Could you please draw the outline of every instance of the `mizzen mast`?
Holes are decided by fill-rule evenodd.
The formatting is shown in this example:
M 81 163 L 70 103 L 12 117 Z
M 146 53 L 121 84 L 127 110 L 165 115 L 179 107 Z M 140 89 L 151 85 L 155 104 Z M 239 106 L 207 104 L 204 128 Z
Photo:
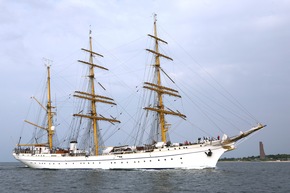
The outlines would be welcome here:
M 92 47 L 92 43 L 91 30 L 90 33 L 89 39 L 90 45 L 90 50 L 82 48 L 82 50 L 89 53 L 90 55 L 88 63 L 87 61 L 78 60 L 78 62 L 85 64 L 89 66 L 89 76 L 88 74 L 89 79 L 90 91 L 88 92 L 75 91 L 75 92 L 74 96 L 80 98 L 91 101 L 90 102 L 90 110 L 89 114 L 75 114 L 72 116 L 76 116 L 91 119 L 92 121 L 94 144 L 95 151 L 95 155 L 99 155 L 99 139 L 98 126 L 97 122 L 100 121 L 107 121 L 111 123 L 118 122 L 118 123 L 121 121 L 111 118 L 107 118 L 102 116 L 98 116 L 96 105 L 97 101 L 99 103 L 103 103 L 112 105 L 116 105 L 113 99 L 105 96 L 97 95 L 95 91 L 95 87 L 94 82 L 95 77 L 94 68 L 98 68 L 104 70 L 108 70 L 108 69 L 102 66 L 95 64 L 94 65 L 93 58 L 96 56 L 102 57 L 104 56 L 100 54 L 93 51 Z
M 46 143 L 38 144 L 40 143 L 30 144 L 18 144 L 18 146 L 30 146 L 39 145 L 48 146 L 51 152 L 53 148 L 53 137 L 54 133 L 53 118 L 54 112 L 51 110 L 55 107 L 52 106 L 51 97 L 51 93 L 50 74 L 50 66 L 51 65 L 47 64 L 47 101 L 46 106 L 42 105 L 35 97 L 32 97 L 46 112 L 47 123 L 47 127 L 38 125 L 38 124 L 29 121 L 27 120 L 23 120 L 27 123 L 41 129 L 45 130 L 47 133 L 47 141 Z M 46 59 L 45 59 L 49 64 L 50 60 Z
M 155 69 L 155 74 L 157 82 L 153 83 L 145 82 L 143 88 L 144 88 L 148 89 L 157 93 L 157 106 L 155 107 L 146 107 L 143 109 L 157 112 L 159 116 L 159 125 L 161 133 L 161 139 L 163 142 L 167 142 L 166 135 L 167 130 L 168 130 L 166 126 L 165 115 L 167 114 L 175 116 L 178 116 L 182 118 L 186 118 L 186 116 L 178 112 L 176 112 L 170 109 L 169 110 L 165 109 L 165 107 L 163 103 L 163 95 L 167 95 L 174 96 L 180 98 L 181 98 L 177 90 L 162 86 L 161 81 L 161 72 L 159 71 L 163 71 L 161 67 L 160 61 L 160 57 L 173 61 L 173 59 L 159 52 L 159 42 L 161 42 L 167 44 L 167 42 L 161 39 L 157 36 L 157 31 L 156 20 L 157 22 L 156 14 L 154 14 L 154 35 L 152 35 L 148 34 L 148 36 L 154 39 L 155 43 L 154 50 L 149 49 L 145 49 L 149 52 L 155 55 L 155 64 L 153 64 L 153 65 Z

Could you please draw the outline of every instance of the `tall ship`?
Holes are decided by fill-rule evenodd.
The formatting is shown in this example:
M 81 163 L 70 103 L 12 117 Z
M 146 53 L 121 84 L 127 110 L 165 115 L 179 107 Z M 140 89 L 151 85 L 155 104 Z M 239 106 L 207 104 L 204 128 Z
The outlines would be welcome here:
M 259 123 L 245 132 L 241 132 L 233 137 L 228 137 L 225 133 L 222 137 L 207 139 L 199 139 L 194 142 L 171 142 L 168 136 L 168 132 L 170 125 L 170 120 L 174 117 L 183 120 L 187 119 L 186 115 L 177 110 L 166 107 L 164 96 L 177 98 L 181 98 L 179 91 L 163 85 L 161 73 L 165 73 L 161 65 L 161 60 L 171 60 L 173 59 L 160 52 L 160 44 L 167 44 L 167 42 L 157 36 L 156 16 L 154 19 L 154 34 L 147 34 L 154 42 L 153 49 L 145 49 L 153 58 L 151 76 L 153 80 L 143 83 L 143 89 L 151 92 L 151 102 L 141 110 L 147 113 L 153 113 L 154 123 L 150 124 L 154 129 L 145 133 L 150 133 L 148 142 L 140 145 L 135 144 L 131 145 L 105 146 L 102 142 L 100 123 L 105 122 L 112 125 L 120 123 L 120 120 L 112 116 L 103 116 L 98 107 L 102 105 L 116 106 L 116 102 L 111 98 L 100 94 L 96 92 L 96 75 L 95 70 L 103 71 L 107 71 L 107 68 L 94 62 L 95 57 L 104 57 L 93 50 L 91 31 L 89 38 L 89 48 L 81 49 L 89 55 L 88 61 L 78 60 L 78 62 L 88 67 L 87 79 L 88 79 L 87 89 L 83 91 L 75 91 L 74 96 L 83 101 L 77 104 L 84 104 L 85 108 L 80 108 L 72 115 L 75 122 L 83 125 L 86 124 L 87 129 L 85 133 L 90 134 L 86 138 L 76 132 L 76 128 L 84 127 L 76 124 L 72 126 L 69 142 L 65 147 L 59 147 L 54 144 L 55 130 L 54 120 L 55 114 L 51 99 L 50 66 L 47 66 L 47 100 L 45 105 L 38 102 L 41 107 L 46 113 L 46 120 L 43 125 L 39 125 L 30 121 L 24 121 L 29 124 L 45 132 L 45 141 L 34 140 L 33 142 L 25 144 L 19 142 L 13 152 L 15 159 L 32 168 L 43 169 L 192 169 L 215 168 L 219 159 L 224 153 L 235 149 L 236 142 L 265 127 L 265 125 Z M 144 132 L 139 132 L 141 136 Z

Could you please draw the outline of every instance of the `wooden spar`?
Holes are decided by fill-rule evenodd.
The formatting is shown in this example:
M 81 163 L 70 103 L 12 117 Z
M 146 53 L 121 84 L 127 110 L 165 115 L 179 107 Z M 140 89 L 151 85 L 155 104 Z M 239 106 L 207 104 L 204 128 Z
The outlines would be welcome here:
M 155 111 L 160 113 L 173 115 L 178 116 L 182 118 L 186 118 L 186 115 L 182 114 L 178 112 L 170 111 L 168 111 L 164 109 L 154 108 L 146 107 L 143 109 L 148 110 Z
M 149 49 L 145 49 L 148 51 L 154 54 L 159 57 L 160 57 L 160 56 L 173 61 L 173 59 L 167 56 L 156 51 L 151 50 Z M 157 40 L 156 42 L 158 42 Z
M 92 54 L 98 55 L 98 56 L 102 57 L 104 56 L 98 53 L 94 52 L 93 51 L 82 48 L 81 50 L 88 52 Z
M 143 83 L 149 85 L 151 85 L 149 86 L 160 88 L 158 89 L 163 89 L 174 92 L 178 93 L 178 91 L 171 88 L 166 87 L 157 85 L 152 83 L 146 82 Z
M 150 90 L 152 90 L 158 93 L 159 92 L 163 94 L 167 94 L 168 95 L 177 97 L 181 98 L 181 96 L 177 93 L 179 92 L 175 90 L 167 87 L 161 86 L 154 84 L 146 82 L 144 84 L 146 85 L 142 87 Z
M 249 135 L 267 126 L 265 125 L 263 125 L 259 123 L 256 127 L 254 127 L 247 131 L 243 132 L 240 134 L 234 137 L 228 138 L 224 140 L 223 139 L 221 143 L 223 146 L 227 146 L 227 145 L 237 141 L 248 136 Z
M 119 120 L 102 117 L 94 116 L 79 114 L 75 114 L 72 116 L 76 116 L 92 119 L 105 121 L 114 122 L 120 123 L 120 121 Z
M 167 42 L 157 37 L 153 36 L 149 34 L 147 34 L 148 36 L 153 38 L 166 44 L 169 44 Z
M 142 87 L 147 89 L 152 90 L 158 93 L 165 94 L 172 96 L 178 97 L 181 98 L 181 96 L 177 94 L 163 90 L 163 89 L 156 88 L 152 87 L 144 86 Z
M 46 111 L 48 110 L 33 96 L 32 98 Z
M 89 97 L 85 96 L 77 95 L 72 95 L 75 97 L 86 99 L 92 101 L 98 102 L 105 103 L 113 105 L 115 105 L 117 104 L 110 101 L 103 100 L 96 98 Z
M 81 94 L 93 97 L 98 98 L 106 99 L 107 100 L 112 100 L 113 102 L 113 99 L 105 96 L 97 95 L 93 95 L 89 93 L 85 92 L 77 91 L 74 92 L 80 94 Z
M 38 125 L 27 120 L 24 120 L 25 122 L 39 128 L 44 130 L 48 131 L 48 129 L 44 127 Z
M 88 62 L 80 60 L 77 61 L 79 62 L 90 65 L 94 67 L 97 67 L 105 70 L 109 70 L 107 68 L 97 65 L 93 63 Z

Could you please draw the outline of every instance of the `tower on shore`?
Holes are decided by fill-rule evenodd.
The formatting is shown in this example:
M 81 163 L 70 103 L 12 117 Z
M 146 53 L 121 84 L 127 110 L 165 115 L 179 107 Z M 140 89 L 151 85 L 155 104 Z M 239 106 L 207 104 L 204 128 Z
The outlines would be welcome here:
M 260 156 L 261 161 L 262 160 L 265 159 L 265 154 L 263 144 L 260 140 L 259 144 Z

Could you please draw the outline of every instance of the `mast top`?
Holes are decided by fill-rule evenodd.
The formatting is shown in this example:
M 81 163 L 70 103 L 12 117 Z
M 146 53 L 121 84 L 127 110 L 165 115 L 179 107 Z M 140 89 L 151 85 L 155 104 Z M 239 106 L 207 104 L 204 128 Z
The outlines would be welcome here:
M 50 67 L 53 62 L 54 61 L 47 58 L 44 58 L 43 56 L 43 60 L 44 62 L 46 67 Z
M 155 13 L 153 13 L 154 21 L 155 24 L 157 20 L 157 14 Z

